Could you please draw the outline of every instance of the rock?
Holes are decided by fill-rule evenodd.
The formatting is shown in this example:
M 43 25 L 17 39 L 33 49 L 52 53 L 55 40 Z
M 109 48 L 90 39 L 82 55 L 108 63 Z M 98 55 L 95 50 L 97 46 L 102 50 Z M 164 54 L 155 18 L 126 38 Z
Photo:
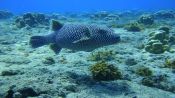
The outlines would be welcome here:
M 150 43 L 149 41 L 145 47 L 145 50 L 148 52 L 156 54 L 160 54 L 165 52 L 167 49 L 163 47 L 165 46 L 160 42 L 161 41 L 156 40 L 151 40 Z
M 2 50 L 0 50 L 0 54 L 3 54 Z
M 175 36 L 173 34 L 171 37 L 170 35 L 169 42 L 172 46 L 173 45 L 175 44 Z
M 158 31 L 158 33 L 157 31 L 151 39 L 156 40 L 158 40 L 163 43 L 165 41 L 163 40 L 168 40 L 168 37 L 170 36 L 166 35 L 166 32 Z
M 165 75 L 159 75 L 155 76 L 152 76 L 143 78 L 142 80 L 142 84 L 150 87 L 154 87 L 167 91 L 173 92 L 174 94 L 175 90 L 175 85 L 172 83 L 167 81 L 167 76 Z
M 171 29 L 167 26 L 163 26 L 158 29 L 161 30 L 162 30 L 166 32 L 166 34 L 169 34 L 170 30 Z
M 10 12 L 6 11 L 0 11 L 0 19 L 7 19 L 13 16 L 14 15 Z
M 75 86 L 77 85 L 68 85 L 63 88 L 67 90 L 65 91 L 76 92 L 78 91 L 78 88 Z
M 11 90 L 9 90 L 5 93 L 4 98 L 13 98 L 14 91 L 10 89 Z
M 154 18 L 159 19 L 170 19 L 175 18 L 175 16 L 173 12 L 171 11 L 167 11 L 161 10 L 163 11 L 159 11 L 154 14 Z
M 2 56 L 2 58 L 0 54 L 0 59 L 1 57 L 0 62 L 2 62 L 10 64 L 19 64 L 17 65 L 23 64 L 27 64 L 31 62 L 28 58 L 23 57 L 19 56 Z
M 47 94 L 41 94 L 36 98 L 52 98 L 54 97 Z M 59 98 L 63 98 L 61 97 L 56 97 Z
M 21 18 L 17 18 L 15 21 L 15 23 L 18 28 L 22 28 L 26 26 L 26 25 L 23 19 Z
M 160 30 L 162 31 L 157 31 L 150 34 L 150 38 L 148 42 L 145 46 L 145 50 L 151 53 L 158 54 L 164 53 L 165 51 L 169 51 L 170 47 L 168 42 L 169 40 L 169 34 L 167 32 Z
M 91 19 L 104 20 L 108 21 L 113 20 L 119 20 L 119 16 L 116 14 L 110 14 L 109 12 L 105 11 L 100 11 L 102 12 L 98 12 L 90 16 Z
M 94 14 L 95 19 L 96 18 L 100 18 L 101 19 L 106 17 L 110 14 L 106 11 L 101 11 Z
M 154 23 L 154 19 L 153 16 L 149 15 L 143 15 L 139 18 L 138 22 L 143 24 L 146 25 L 152 25 Z
M 133 23 L 127 24 L 124 28 L 128 31 L 137 32 L 141 31 L 143 28 L 139 23 L 135 22 Z
M 113 21 L 118 20 L 119 20 L 119 16 L 115 14 L 109 14 L 108 16 L 103 19 L 108 21 L 111 20 L 115 20 Z
M 1 72 L 1 76 L 11 76 L 19 74 L 21 72 L 18 70 L 6 70 Z
M 46 64 L 50 65 L 55 64 L 55 60 L 51 57 L 46 57 L 42 62 L 44 63 L 42 64 Z
M 25 87 L 18 90 L 18 92 L 23 96 L 21 98 L 33 97 L 38 96 L 40 95 L 31 87 Z
M 127 60 L 126 58 L 125 64 L 130 66 L 135 65 L 137 64 L 136 60 L 133 58 L 128 58 Z
M 49 18 L 47 18 L 44 14 L 38 13 L 25 13 L 27 14 L 22 15 L 24 16 L 18 17 L 17 18 L 15 21 L 15 23 L 18 28 L 22 28 L 26 26 L 35 27 L 39 25 L 48 25 L 49 23 Z
M 58 14 L 52 14 L 50 17 L 50 19 L 61 20 L 66 20 L 69 19 L 65 16 Z
M 17 92 L 13 94 L 13 98 L 22 98 L 22 94 L 21 94 L 18 92 Z

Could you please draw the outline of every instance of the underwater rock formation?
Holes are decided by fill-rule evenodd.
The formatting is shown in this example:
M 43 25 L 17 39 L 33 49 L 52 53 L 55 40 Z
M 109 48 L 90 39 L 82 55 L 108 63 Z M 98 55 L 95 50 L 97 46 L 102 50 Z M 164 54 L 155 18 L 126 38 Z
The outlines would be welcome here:
M 49 17 L 50 19 L 63 20 L 67 20 L 68 18 L 67 17 L 60 14 L 57 14 L 55 13 L 50 16 Z
M 149 15 L 143 15 L 139 18 L 138 22 L 143 24 L 146 25 L 152 25 L 154 23 L 154 19 L 153 16 Z
M 129 11 L 120 12 L 119 15 L 121 17 L 133 17 L 131 18 L 136 17 L 137 17 L 141 15 L 142 14 L 144 13 L 141 11 L 136 10 L 138 11 L 135 10 L 127 10 Z
M 21 17 L 17 17 L 17 20 L 16 18 L 15 23 L 18 28 L 22 28 L 26 26 L 35 27 L 40 24 L 43 25 L 48 25 L 49 24 L 49 20 L 44 14 L 36 13 L 27 13 L 25 14 Z
M 51 57 L 46 57 L 42 62 L 43 64 L 47 64 L 50 65 L 55 64 L 55 60 Z
M 0 19 L 7 19 L 13 16 L 14 15 L 10 12 L 6 11 L 0 11 Z
M 147 44 L 145 48 L 145 50 L 151 53 L 158 54 L 164 53 L 167 49 L 167 47 L 163 47 L 165 46 L 158 40 L 150 40 Z
M 174 93 L 175 91 L 175 85 L 168 81 L 167 80 L 167 76 L 165 75 L 158 75 L 154 76 L 151 76 L 143 78 L 141 82 L 142 82 L 143 85 L 151 87 L 154 87 L 165 90 L 165 91 L 169 91 Z
M 2 70 L 1 76 L 11 76 L 19 74 L 21 72 L 18 70 L 4 70 L 3 72 Z
M 99 20 L 97 19 L 101 20 L 105 20 L 107 21 L 114 20 L 119 20 L 119 16 L 117 14 L 113 14 L 109 13 L 106 11 L 100 11 L 102 12 L 98 12 L 90 16 L 91 19 Z
M 98 12 L 94 13 L 96 14 L 91 15 L 91 17 L 89 18 L 96 19 L 94 18 L 101 19 L 107 17 L 109 14 L 107 11 L 102 11 Z
M 128 31 L 137 32 L 141 31 L 143 28 L 139 23 L 135 22 L 133 23 L 127 24 L 124 28 Z
M 145 47 L 145 50 L 151 53 L 158 54 L 164 53 L 164 52 L 169 50 L 170 46 L 169 48 L 169 42 L 168 44 L 169 40 L 169 29 L 168 31 L 166 30 L 162 30 L 164 29 L 158 31 L 154 32 L 153 32 L 149 35 L 151 36 L 148 42 Z
M 159 11 L 155 13 L 154 14 L 154 18 L 159 19 L 170 19 L 175 18 L 175 16 L 173 12 L 171 11 L 167 11 L 161 10 L 163 11 Z
M 21 98 L 34 97 L 41 95 L 37 92 L 36 91 L 33 87 L 24 87 L 22 88 L 21 88 L 17 90 L 9 89 L 3 98 Z

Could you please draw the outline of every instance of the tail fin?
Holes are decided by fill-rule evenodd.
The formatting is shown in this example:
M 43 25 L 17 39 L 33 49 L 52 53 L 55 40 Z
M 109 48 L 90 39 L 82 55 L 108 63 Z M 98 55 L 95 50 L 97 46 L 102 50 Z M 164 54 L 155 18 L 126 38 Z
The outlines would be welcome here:
M 46 42 L 47 42 L 45 37 L 43 36 L 33 36 L 30 38 L 30 42 L 29 43 L 32 47 L 33 48 L 37 48 L 46 44 Z

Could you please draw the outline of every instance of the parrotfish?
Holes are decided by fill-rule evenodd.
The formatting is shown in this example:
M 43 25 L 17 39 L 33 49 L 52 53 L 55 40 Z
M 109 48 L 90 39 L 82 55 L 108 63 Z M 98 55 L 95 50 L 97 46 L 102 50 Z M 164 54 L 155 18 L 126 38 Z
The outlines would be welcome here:
M 55 20 L 52 20 L 52 33 L 49 34 L 44 36 L 32 36 L 29 43 L 33 48 L 37 48 L 44 45 L 49 45 L 50 43 L 50 47 L 57 55 L 63 47 L 64 48 L 65 48 L 78 51 L 85 51 L 89 52 L 94 50 L 95 49 L 100 47 L 114 44 L 120 42 L 120 36 L 117 34 L 110 28 L 103 26 L 92 25 L 78 24 L 63 24 Z

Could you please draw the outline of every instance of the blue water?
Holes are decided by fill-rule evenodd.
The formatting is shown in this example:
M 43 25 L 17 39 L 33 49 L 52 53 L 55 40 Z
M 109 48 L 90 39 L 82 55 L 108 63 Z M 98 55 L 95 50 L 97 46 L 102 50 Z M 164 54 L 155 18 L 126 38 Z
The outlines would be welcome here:
M 72 12 L 85 11 L 110 10 L 130 10 L 134 9 L 148 10 L 158 10 L 167 9 L 171 9 L 175 8 L 175 0 L 23 0 L 25 1 L 19 0 L 1 0 L 0 3 L 0 10 L 4 10 L 5 9 L 11 11 L 15 13 L 20 13 L 32 11 L 33 12 L 67 12 L 74 11 Z

